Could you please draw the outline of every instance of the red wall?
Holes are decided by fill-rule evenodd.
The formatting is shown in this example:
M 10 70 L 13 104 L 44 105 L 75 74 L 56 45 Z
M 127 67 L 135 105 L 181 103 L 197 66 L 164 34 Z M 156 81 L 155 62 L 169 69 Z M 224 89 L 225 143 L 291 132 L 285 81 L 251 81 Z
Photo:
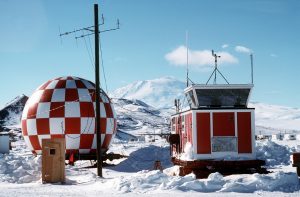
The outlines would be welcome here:
M 211 139 L 210 132 L 210 113 L 197 113 L 196 115 L 197 133 L 197 153 L 200 154 L 210 154 L 211 152 L 211 144 L 210 137 Z
M 234 112 L 213 112 L 213 135 L 216 136 L 235 136 L 235 125 L 234 116 Z
M 252 145 L 251 126 L 251 113 L 249 112 L 238 112 L 237 115 L 238 136 L 238 153 L 252 153 Z

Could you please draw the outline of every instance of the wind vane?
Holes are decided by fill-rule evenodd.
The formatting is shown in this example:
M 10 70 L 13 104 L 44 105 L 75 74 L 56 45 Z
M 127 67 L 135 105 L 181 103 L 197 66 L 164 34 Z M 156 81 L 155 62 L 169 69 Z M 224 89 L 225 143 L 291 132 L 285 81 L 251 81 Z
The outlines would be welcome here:
M 217 63 L 218 58 L 221 58 L 221 56 L 217 55 L 214 51 L 213 49 L 212 51 L 212 55 L 215 59 L 215 67 L 207 82 L 206 81 L 206 85 L 207 85 L 213 75 L 214 75 L 214 84 L 218 83 L 217 82 L 217 72 L 220 74 L 227 83 L 228 85 L 229 83 L 220 71 L 219 71 Z

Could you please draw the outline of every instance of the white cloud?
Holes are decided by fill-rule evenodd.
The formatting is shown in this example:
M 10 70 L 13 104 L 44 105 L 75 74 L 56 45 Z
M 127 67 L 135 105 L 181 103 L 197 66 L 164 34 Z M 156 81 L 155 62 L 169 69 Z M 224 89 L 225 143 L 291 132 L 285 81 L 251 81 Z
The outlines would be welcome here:
M 236 46 L 235 49 L 236 52 L 249 54 L 252 53 L 252 50 L 244 46 Z
M 222 47 L 224 49 L 229 47 L 229 45 L 227 44 L 223 44 Z
M 270 56 L 275 58 L 276 56 L 277 58 L 277 55 L 272 53 L 271 55 L 270 53 Z
M 188 54 L 189 58 L 189 65 L 193 68 L 202 70 L 204 69 L 205 70 L 209 67 L 213 65 L 214 65 L 214 58 L 212 54 L 211 50 L 189 50 Z M 186 66 L 186 64 L 187 58 L 186 60 L 187 48 L 184 46 L 179 46 L 179 47 L 170 52 L 165 55 L 165 59 L 171 64 L 177 66 Z M 224 51 L 216 52 L 216 54 L 222 57 L 218 59 L 218 63 L 220 64 L 224 64 L 229 63 L 234 64 L 238 63 L 238 59 L 229 53 Z

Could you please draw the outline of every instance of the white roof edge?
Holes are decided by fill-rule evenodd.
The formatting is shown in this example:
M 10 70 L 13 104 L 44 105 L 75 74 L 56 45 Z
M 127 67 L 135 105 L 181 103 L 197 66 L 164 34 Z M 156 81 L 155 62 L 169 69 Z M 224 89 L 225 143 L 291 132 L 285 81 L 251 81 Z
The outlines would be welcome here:
M 196 84 L 192 85 L 184 89 L 184 91 L 185 93 L 190 90 L 193 89 L 220 89 L 218 88 L 227 89 L 234 89 L 245 88 L 249 89 L 248 88 L 252 89 L 254 86 L 254 84 L 207 84 L 209 85 L 203 84 Z

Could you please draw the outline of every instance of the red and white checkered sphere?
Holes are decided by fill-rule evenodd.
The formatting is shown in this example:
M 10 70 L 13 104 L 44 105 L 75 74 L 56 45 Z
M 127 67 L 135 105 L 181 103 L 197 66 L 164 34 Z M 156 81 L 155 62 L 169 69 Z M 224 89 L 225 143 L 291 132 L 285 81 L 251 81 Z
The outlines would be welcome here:
M 65 138 L 66 142 L 66 154 L 73 153 L 87 154 L 96 152 L 96 144 L 97 146 L 95 128 L 95 85 L 90 81 L 76 77 L 67 76 L 54 79 L 48 81 L 36 89 L 25 105 L 22 116 L 22 133 L 28 147 L 35 153 L 40 154 L 42 145 L 42 139 L 57 138 Z M 116 115 L 112 104 L 109 98 L 104 91 L 101 91 L 100 102 L 100 125 L 102 150 L 106 151 L 108 148 L 112 139 L 116 132 Z

